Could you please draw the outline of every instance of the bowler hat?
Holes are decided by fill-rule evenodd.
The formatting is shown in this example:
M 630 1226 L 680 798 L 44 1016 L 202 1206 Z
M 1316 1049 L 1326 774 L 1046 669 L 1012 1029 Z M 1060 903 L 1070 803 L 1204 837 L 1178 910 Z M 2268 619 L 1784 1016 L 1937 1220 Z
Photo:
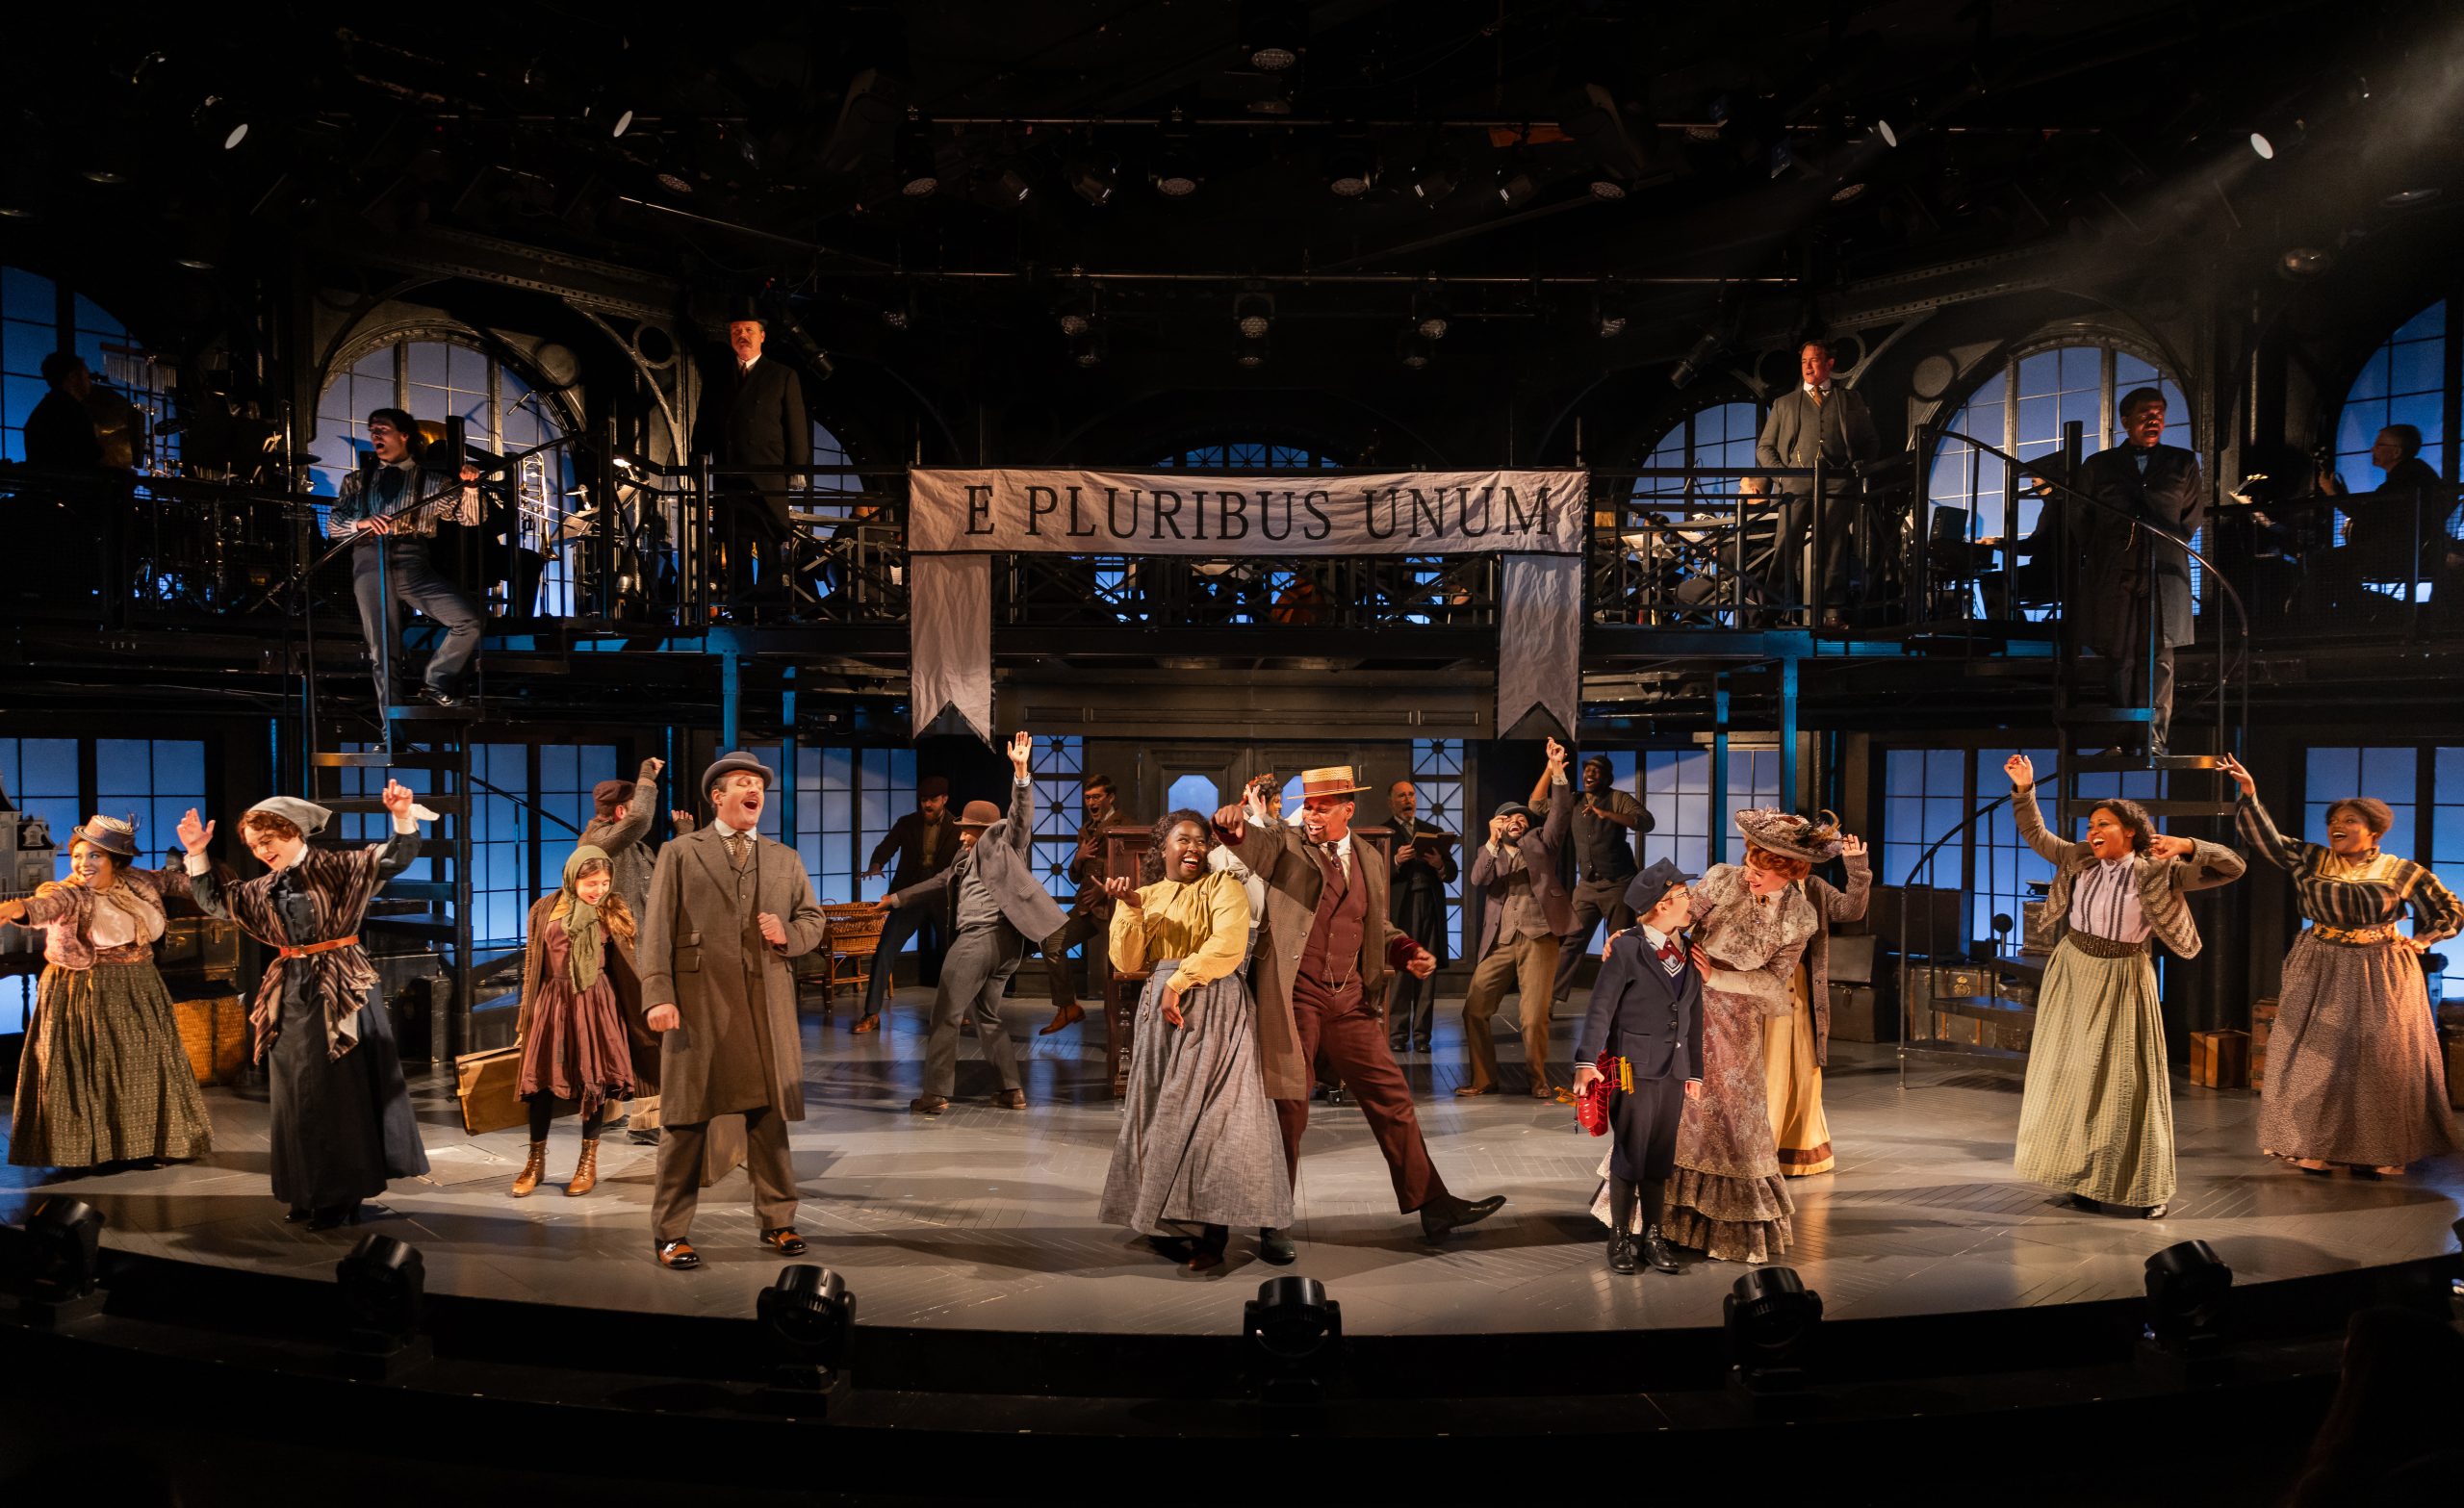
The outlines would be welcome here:
M 1671 859 L 1662 856 L 1630 880 L 1625 895 L 1625 903 L 1638 918 L 1648 915 L 1671 890 L 1690 882 L 1698 877 L 1681 871 Z
M 1751 844 L 1776 856 L 1819 864 L 1839 856 L 1843 847 L 1836 817 L 1826 810 L 1811 818 L 1774 808 L 1748 808 L 1737 811 L 1733 819 L 1739 831 Z
M 706 795 L 714 788 L 729 775 L 739 771 L 757 774 L 762 780 L 765 789 L 776 786 L 778 778 L 776 773 L 759 762 L 755 756 L 743 752 L 732 752 L 722 756 L 706 769 L 700 787 Z
M 960 819 L 960 827 L 964 828 L 988 828 L 1002 820 L 1003 815 L 999 807 L 988 801 L 978 800 L 967 803 Z

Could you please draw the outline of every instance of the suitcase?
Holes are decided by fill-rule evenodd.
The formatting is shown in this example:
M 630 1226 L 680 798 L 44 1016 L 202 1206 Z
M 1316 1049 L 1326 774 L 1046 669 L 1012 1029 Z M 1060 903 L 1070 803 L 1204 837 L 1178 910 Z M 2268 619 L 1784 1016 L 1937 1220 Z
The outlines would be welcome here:
M 166 921 L 164 933 L 156 944 L 156 963 L 163 972 L 186 972 L 223 977 L 235 976 L 240 966 L 241 932 L 234 923 L 208 917 L 173 917 Z
M 510 1046 L 459 1056 L 454 1060 L 458 1098 L 467 1133 L 477 1135 L 527 1124 L 528 1112 L 518 1091 L 521 1054 L 519 1047 Z
M 1835 983 L 1831 984 L 1831 1036 L 1838 1041 L 1878 1042 L 1885 1040 L 1886 1027 L 1876 989 L 1870 984 Z
M 198 1085 L 226 1085 L 236 1082 L 245 1070 L 249 1058 L 249 1028 L 246 1011 L 238 996 L 227 995 L 173 1002 L 173 1012 L 178 1032 Z
M 2059 940 L 2058 933 L 2044 921 L 2047 902 L 2031 900 L 2021 903 L 2022 939 L 2018 952 L 2021 956 L 2049 958 Z
M 2192 1032 L 2190 1078 L 2194 1085 L 2217 1089 L 2237 1089 L 2246 1087 L 2248 1080 L 2249 1035 L 2239 1031 L 2226 1030 L 2212 1032 Z
M 2278 1009 L 2278 997 L 2264 997 L 2253 1004 L 2248 1061 L 2248 1084 L 2255 1090 L 2263 1086 L 2268 1046 Z

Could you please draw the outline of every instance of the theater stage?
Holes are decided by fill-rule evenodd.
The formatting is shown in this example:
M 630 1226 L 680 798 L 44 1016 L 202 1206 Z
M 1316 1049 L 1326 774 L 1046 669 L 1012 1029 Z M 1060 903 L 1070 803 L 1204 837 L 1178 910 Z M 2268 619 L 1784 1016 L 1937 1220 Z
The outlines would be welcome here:
M 1745 1267 L 1694 1257 L 1679 1275 L 1607 1273 L 1599 1227 L 1583 1214 L 1603 1142 L 1581 1135 L 1570 1109 L 1516 1096 L 1454 1099 L 1463 1069 L 1451 1001 L 1433 1054 L 1407 1056 L 1434 1162 L 1458 1192 L 1507 1195 L 1504 1211 L 1437 1248 L 1395 1209 L 1383 1164 L 1356 1109 L 1315 1108 L 1297 1189 L 1296 1267 L 1270 1268 L 1237 1237 L 1225 1267 L 1203 1277 L 1172 1267 L 1093 1214 L 1118 1121 L 1086 1028 L 1054 1039 L 1032 1036 L 1049 1008 L 1016 999 L 1008 1023 L 1028 1052 L 1028 1111 L 991 1109 L 980 1065 L 962 1062 L 961 1099 L 937 1120 L 908 1113 L 921 1058 L 920 996 L 906 991 L 884 1033 L 860 1037 L 808 1016 L 808 1118 L 793 1133 L 808 1257 L 843 1273 L 868 1325 L 1008 1331 L 1224 1335 L 1260 1280 L 1286 1269 L 1322 1279 L 1342 1301 L 1348 1334 L 1450 1335 L 1719 1325 L 1721 1298 Z M 2464 1198 L 2464 1159 L 2380 1183 L 2301 1177 L 2254 1154 L 2255 1095 L 2175 1086 L 2182 1190 L 2161 1222 L 2096 1215 L 2056 1206 L 2008 1165 L 2018 1102 L 2016 1078 L 1972 1070 L 1912 1069 L 1904 1090 L 1889 1048 L 1836 1043 L 1827 1096 L 1838 1171 L 1795 1183 L 1796 1242 L 1786 1258 L 1837 1321 L 2137 1298 L 2145 1256 L 2180 1240 L 2207 1240 L 2246 1286 L 2451 1253 Z M 361 1227 L 319 1234 L 285 1224 L 265 1185 L 266 1108 L 260 1095 L 210 1091 L 218 1148 L 203 1163 L 48 1181 L 13 1166 L 4 1215 L 13 1224 L 45 1192 L 73 1193 L 106 1214 L 109 1248 L 321 1280 L 364 1231 L 383 1231 L 421 1248 L 430 1291 L 651 1314 L 744 1317 L 782 1260 L 757 1248 L 741 1171 L 708 1191 L 694 1235 L 705 1267 L 672 1274 L 652 1262 L 647 1218 L 653 1151 L 610 1135 L 595 1193 L 573 1200 L 552 1181 L 519 1202 L 504 1191 L 526 1148 L 524 1131 L 465 1135 L 445 1075 L 414 1082 L 433 1173 L 395 1187 Z M 578 1140 L 566 1119 L 551 1141 L 551 1179 L 569 1176 Z

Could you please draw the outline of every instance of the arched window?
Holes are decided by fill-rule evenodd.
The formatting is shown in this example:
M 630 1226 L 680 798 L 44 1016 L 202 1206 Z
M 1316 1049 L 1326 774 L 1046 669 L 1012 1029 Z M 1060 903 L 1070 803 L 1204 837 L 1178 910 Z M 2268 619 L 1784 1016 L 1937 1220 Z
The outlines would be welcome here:
M 172 374 L 136 343 L 126 326 L 88 297 L 47 277 L 13 267 L 0 267 L 0 456 L 13 462 L 25 460 L 23 430 L 27 418 L 48 391 L 41 375 L 41 361 L 56 350 L 73 350 L 84 359 L 99 389 L 111 389 L 140 411 L 141 422 L 126 435 L 127 463 L 140 472 L 167 473 L 178 456 L 176 437 L 161 435 L 162 424 L 173 414 Z M 107 458 L 118 464 L 112 452 L 114 437 L 106 434 Z
M 2017 354 L 1986 376 L 1943 426 L 1952 434 L 1965 435 L 2029 461 L 2060 450 L 2065 425 L 2075 421 L 2083 425 L 2083 456 L 2121 443 L 2116 405 L 2122 395 L 2140 386 L 2157 387 L 2167 398 L 2166 445 L 2192 446 L 2189 409 L 2178 383 L 2141 356 L 2109 344 L 2063 345 Z M 2007 464 L 1946 435 L 1937 447 L 1928 494 L 1935 506 L 1970 510 L 1966 538 L 2032 533 L 2041 503 L 2035 498 L 2014 498 Z M 2006 521 L 2006 499 L 2014 505 Z
M 1750 401 L 1728 401 L 1706 406 L 1688 414 L 1659 438 L 1640 464 L 1645 469 L 1694 467 L 1734 467 L 1735 474 L 1709 479 L 1638 476 L 1631 495 L 1635 501 L 1661 507 L 1678 506 L 1689 515 L 1697 511 L 1727 511 L 1744 474 L 1751 473 L 1761 419 L 1760 407 Z
M 460 417 L 469 446 L 502 456 L 530 449 L 571 433 L 571 415 L 549 394 L 534 387 L 526 375 L 475 344 L 439 338 L 401 339 L 371 349 L 329 378 L 319 401 L 312 473 L 317 497 L 337 497 L 341 480 L 366 451 L 365 418 L 373 409 L 398 406 L 424 422 Z M 570 448 L 527 456 L 506 478 L 516 502 L 513 545 L 543 557 L 537 611 L 553 617 L 573 612 L 573 550 L 557 548 L 561 520 L 581 501 L 575 494 L 575 466 Z M 530 604 L 513 604 L 519 614 Z
M 1260 621 L 1257 604 L 1272 604 L 1266 616 L 1274 617 L 1276 608 L 1310 601 L 1320 588 L 1300 572 L 1282 570 L 1260 571 L 1239 560 L 1197 560 L 1189 565 L 1206 589 L 1200 594 L 1223 602 L 1221 622 L 1244 624 Z M 1157 459 L 1156 469 L 1288 472 L 1336 468 L 1346 464 L 1339 458 L 1310 447 L 1286 445 L 1264 439 L 1194 445 Z M 1099 557 L 1095 562 L 1095 591 L 1100 601 L 1119 606 L 1122 621 L 1135 621 L 1141 616 L 1134 603 L 1139 561 L 1125 557 Z M 1414 585 L 1436 580 L 1433 562 L 1406 562 Z
M 2423 436 L 2422 457 L 2443 476 L 2451 476 L 2450 443 L 2444 421 L 2449 394 L 2456 384 L 2456 343 L 2450 331 L 2450 302 L 2443 299 L 2426 308 L 2395 331 L 2365 362 L 2345 399 L 2335 430 L 2333 466 L 2352 492 L 2374 489 L 2382 478 L 2369 457 L 2378 432 L 2390 424 L 2412 424 Z

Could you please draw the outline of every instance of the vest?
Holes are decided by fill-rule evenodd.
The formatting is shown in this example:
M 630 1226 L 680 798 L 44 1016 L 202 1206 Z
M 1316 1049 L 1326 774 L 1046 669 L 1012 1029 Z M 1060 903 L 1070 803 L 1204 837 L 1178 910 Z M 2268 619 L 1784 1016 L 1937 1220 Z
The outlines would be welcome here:
M 1630 840 L 1630 830 L 1612 822 L 1591 816 L 1578 805 L 1572 820 L 1581 880 L 1586 883 L 1628 880 L 1638 871 Z M 1570 792 L 1567 799 L 1580 801 L 1579 792 Z
M 1323 884 L 1297 972 L 1338 990 L 1358 983 L 1361 952 L 1367 917 L 1367 882 L 1359 867 L 1374 854 L 1365 846 L 1355 844 L 1349 885 L 1339 886 L 1331 878 Z M 1329 868 L 1315 850 L 1304 845 L 1304 859 L 1326 874 Z

